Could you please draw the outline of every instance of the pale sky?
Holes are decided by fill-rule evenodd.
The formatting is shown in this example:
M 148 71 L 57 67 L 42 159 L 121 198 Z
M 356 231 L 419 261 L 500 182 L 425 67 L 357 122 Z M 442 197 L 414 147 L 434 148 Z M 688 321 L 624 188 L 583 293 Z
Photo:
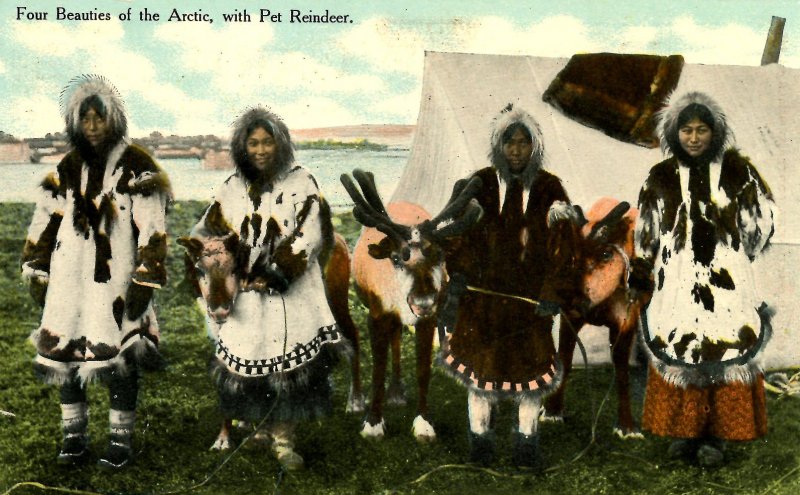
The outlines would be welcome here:
M 127 104 L 131 137 L 140 137 L 156 130 L 166 133 L 230 135 L 230 123 L 250 105 L 266 105 L 282 116 L 291 129 L 367 123 L 415 124 L 418 111 L 425 50 L 565 57 L 578 53 L 606 51 L 626 53 L 682 54 L 687 63 L 759 65 L 772 15 L 787 18 L 780 63 L 800 70 L 800 1 L 752 1 L 748 0 L 686 1 L 449 1 L 274 1 L 229 0 L 224 8 L 211 1 L 95 0 L 30 1 L 0 0 L 0 84 L 5 109 L 0 114 L 0 130 L 24 139 L 64 130 L 57 102 L 61 89 L 72 77 L 85 73 L 103 74 L 117 86 Z M 348 22 L 332 24 L 290 23 L 290 10 L 316 14 L 348 15 Z M 56 19 L 58 5 L 68 14 L 109 13 L 111 20 L 77 21 Z M 174 7 L 178 14 L 208 15 L 212 21 L 168 21 Z M 250 13 L 251 22 L 224 22 L 222 13 Z M 262 8 L 281 15 L 281 22 L 260 22 Z M 143 22 L 138 19 L 142 10 L 161 15 L 158 21 Z M 118 20 L 131 9 L 131 21 Z

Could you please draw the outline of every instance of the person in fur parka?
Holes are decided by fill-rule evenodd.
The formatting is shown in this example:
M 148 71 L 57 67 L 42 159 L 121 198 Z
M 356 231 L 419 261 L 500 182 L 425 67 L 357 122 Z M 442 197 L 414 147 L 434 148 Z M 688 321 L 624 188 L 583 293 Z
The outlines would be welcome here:
M 696 457 L 701 465 L 712 466 L 723 462 L 724 440 L 751 440 L 766 435 L 766 405 L 761 356 L 771 333 L 771 310 L 755 291 L 751 262 L 762 254 L 774 232 L 772 192 L 754 166 L 732 145 L 732 134 L 723 111 L 713 99 L 702 93 L 694 92 L 672 98 L 659 115 L 659 130 L 662 148 L 669 157 L 652 168 L 639 194 L 640 219 L 636 229 L 637 255 L 650 265 L 655 288 L 651 302 L 642 317 L 642 335 L 651 363 L 643 415 L 643 427 L 655 434 L 679 439 L 671 445 L 669 455 Z
M 538 445 L 537 420 L 542 399 L 558 385 L 562 374 L 552 335 L 553 316 L 559 309 L 558 284 L 562 279 L 557 267 L 564 266 L 556 254 L 574 252 L 575 213 L 560 179 L 542 168 L 544 152 L 542 135 L 538 124 L 531 115 L 518 107 L 509 104 L 493 121 L 489 158 L 492 165 L 474 173 L 483 181 L 476 197 L 484 212 L 479 223 L 447 249 L 446 266 L 451 278 L 440 321 L 448 333 L 442 348 L 441 360 L 445 369 L 469 388 L 468 409 L 472 462 L 490 464 L 494 455 L 493 408 L 500 398 L 513 398 L 519 403 L 519 427 L 515 435 L 513 459 L 518 466 L 541 467 Z M 465 290 L 467 285 L 493 293 Z M 536 306 L 514 297 L 534 299 Z M 453 312 L 454 301 L 459 303 Z
M 107 382 L 110 389 L 110 443 L 106 454 L 98 461 L 102 467 L 119 468 L 129 463 L 137 397 L 139 369 L 160 363 L 158 354 L 159 330 L 151 300 L 153 291 L 165 284 L 166 227 L 165 223 L 166 207 L 171 194 L 167 176 L 145 151 L 127 140 L 127 121 L 123 104 L 115 88 L 104 78 L 92 75 L 75 78 L 62 94 L 61 102 L 71 149 L 42 183 L 22 255 L 22 272 L 36 301 L 43 306 L 41 324 L 29 337 L 36 349 L 35 368 L 45 381 L 60 385 L 64 439 L 58 458 L 59 463 L 83 462 L 88 456 L 86 384 L 96 379 Z
M 299 421 L 320 418 L 331 410 L 329 375 L 339 353 L 346 345 L 332 315 L 326 296 L 321 268 L 334 243 L 330 210 L 312 173 L 294 163 L 294 149 L 287 126 L 277 115 L 261 107 L 250 109 L 236 121 L 230 150 L 237 170 L 217 189 L 212 203 L 192 232 L 204 236 L 208 217 L 222 217 L 228 231 L 239 237 L 238 257 L 244 285 L 226 321 L 220 325 L 208 320 L 216 352 L 211 366 L 217 382 L 221 410 L 224 416 L 264 424 L 273 441 L 273 451 L 283 466 L 289 469 L 302 468 L 303 458 L 294 450 L 293 431 Z

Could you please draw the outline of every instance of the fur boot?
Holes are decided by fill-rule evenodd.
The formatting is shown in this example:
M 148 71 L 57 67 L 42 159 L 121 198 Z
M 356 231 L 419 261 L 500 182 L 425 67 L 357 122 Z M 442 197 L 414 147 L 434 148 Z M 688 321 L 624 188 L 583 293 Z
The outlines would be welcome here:
M 58 464 L 78 464 L 85 461 L 88 457 L 89 452 L 88 447 L 89 440 L 87 432 L 88 426 L 88 406 L 86 402 L 78 402 L 80 403 L 65 404 L 61 404 L 62 414 L 63 444 L 57 458 Z
M 304 459 L 294 449 L 294 425 L 287 423 L 279 423 L 270 428 L 270 433 L 273 438 L 272 451 L 283 468 L 288 471 L 296 471 L 304 469 Z
M 531 468 L 538 473 L 543 469 L 543 461 L 539 445 L 539 436 L 538 432 L 528 435 L 519 432 L 515 432 L 514 437 L 514 444 L 512 458 L 514 466 Z
M 478 434 L 471 431 L 469 432 L 470 454 L 469 462 L 485 466 L 491 465 L 494 459 L 496 439 L 494 432 L 490 430 L 482 434 Z
M 123 411 L 112 409 L 109 412 L 109 422 L 110 428 L 109 445 L 107 451 L 98 462 L 98 466 L 105 469 L 118 470 L 124 468 L 132 462 L 133 456 L 132 440 L 133 436 L 135 419 L 135 411 Z

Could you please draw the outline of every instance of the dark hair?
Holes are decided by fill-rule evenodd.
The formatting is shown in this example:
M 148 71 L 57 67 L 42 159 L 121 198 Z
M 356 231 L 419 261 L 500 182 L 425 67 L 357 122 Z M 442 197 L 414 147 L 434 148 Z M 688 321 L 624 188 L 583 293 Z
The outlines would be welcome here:
M 262 108 L 253 108 L 240 117 L 236 123 L 231 142 L 231 155 L 238 170 L 240 170 L 247 180 L 252 183 L 260 180 L 269 182 L 280 173 L 288 169 L 294 161 L 294 149 L 288 129 L 284 122 L 276 115 Z M 274 138 L 276 145 L 276 154 L 272 166 L 265 171 L 260 171 L 251 163 L 246 144 L 248 138 L 257 128 L 262 128 Z
M 670 135 L 666 136 L 668 145 L 671 152 L 675 156 L 683 163 L 690 166 L 702 163 L 708 163 L 718 158 L 722 152 L 726 137 L 726 130 L 724 127 L 720 129 L 715 128 L 715 120 L 714 115 L 708 107 L 702 104 L 696 103 L 689 103 L 678 115 L 676 126 Z M 681 128 L 695 118 L 707 125 L 711 129 L 712 137 L 708 149 L 701 155 L 697 157 L 693 157 L 686 152 L 681 145 L 679 136 Z
M 83 119 L 91 108 L 107 123 L 107 133 L 104 141 L 96 147 L 92 146 L 85 137 L 82 125 L 78 122 L 74 135 L 68 131 L 70 135 L 70 139 L 83 158 L 91 165 L 99 166 L 102 169 L 109 154 L 112 148 L 124 138 L 125 128 L 115 128 L 110 121 L 109 116 L 109 110 L 100 96 L 96 94 L 92 94 L 84 99 L 79 106 L 79 119 Z
M 533 139 L 531 131 L 521 122 L 515 122 L 508 126 L 508 127 L 503 133 L 501 139 L 501 143 L 504 144 L 508 143 L 516 132 L 519 129 L 525 136 L 528 142 L 532 144 Z
M 79 108 L 79 118 L 83 119 L 88 112 L 90 108 L 95 110 L 95 111 L 103 120 L 107 119 L 108 113 L 106 108 L 102 100 L 98 95 L 95 94 L 90 96 L 83 100 Z
M 704 105 L 697 103 L 691 103 L 684 108 L 680 113 L 677 120 L 677 129 L 679 129 L 692 120 L 696 118 L 708 126 L 714 132 L 714 117 L 710 110 Z
M 260 128 L 266 132 L 274 139 L 276 139 L 275 133 L 273 129 L 272 123 L 265 119 L 259 119 L 246 126 L 244 134 L 243 133 L 244 138 L 245 150 L 247 141 L 249 139 L 253 132 Z M 280 147 L 276 140 L 276 144 L 280 149 Z M 248 158 L 249 161 L 249 155 Z

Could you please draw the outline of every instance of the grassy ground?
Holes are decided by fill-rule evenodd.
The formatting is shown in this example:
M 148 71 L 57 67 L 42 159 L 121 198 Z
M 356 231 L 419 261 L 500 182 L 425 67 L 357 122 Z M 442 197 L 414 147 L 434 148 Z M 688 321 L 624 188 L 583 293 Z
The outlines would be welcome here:
M 343 412 L 349 378 L 345 363 L 336 371 L 336 413 L 327 420 L 303 426 L 299 432 L 299 450 L 307 461 L 307 471 L 283 474 L 267 450 L 246 446 L 232 454 L 209 451 L 220 424 L 215 393 L 205 369 L 211 352 L 202 324 L 202 318 L 182 280 L 181 252 L 172 239 L 170 246 L 170 285 L 157 295 L 163 339 L 161 348 L 170 366 L 164 371 L 144 376 L 140 398 L 135 464 L 122 473 L 108 474 L 90 464 L 79 470 L 67 470 L 53 463 L 61 439 L 57 388 L 37 382 L 31 370 L 32 346 L 25 340 L 40 316 L 19 280 L 18 261 L 33 205 L 6 204 L 0 205 L 0 394 L 0 409 L 15 416 L 0 415 L 0 494 L 70 493 L 216 494 L 221 493 L 459 493 L 643 493 L 652 494 L 761 493 L 800 494 L 800 399 L 769 397 L 770 434 L 763 440 L 728 447 L 728 464 L 713 471 L 665 458 L 668 441 L 650 436 L 641 441 L 621 441 L 611 434 L 616 406 L 613 393 L 596 416 L 613 377 L 609 366 L 576 370 L 567 399 L 569 415 L 563 425 L 543 425 L 541 443 L 550 469 L 540 476 L 514 469 L 510 463 L 510 443 L 514 417 L 513 404 L 502 403 L 497 426 L 500 457 L 491 471 L 463 465 L 467 454 L 466 393 L 440 372 L 434 373 L 431 391 L 431 416 L 440 438 L 432 445 L 417 445 L 409 432 L 414 414 L 413 339 L 405 334 L 403 362 L 409 405 L 387 410 L 388 436 L 381 442 L 366 441 L 358 435 L 360 417 Z M 102 452 L 106 440 L 108 392 L 101 386 L 90 387 L 92 451 Z M 175 203 L 169 218 L 172 236 L 186 233 L 203 208 L 200 202 Z M 349 216 L 337 217 L 337 229 L 352 241 L 359 230 Z M 366 331 L 362 338 L 362 372 L 369 387 L 369 352 Z M 356 322 L 365 329 L 363 308 L 352 299 Z M 572 460 L 590 444 L 595 417 L 597 421 L 595 442 L 576 460 Z M 641 408 L 641 392 L 635 402 L 637 415 Z M 239 443 L 246 434 L 238 431 L 233 439 Z M 644 379 L 639 372 L 636 381 L 640 387 Z

